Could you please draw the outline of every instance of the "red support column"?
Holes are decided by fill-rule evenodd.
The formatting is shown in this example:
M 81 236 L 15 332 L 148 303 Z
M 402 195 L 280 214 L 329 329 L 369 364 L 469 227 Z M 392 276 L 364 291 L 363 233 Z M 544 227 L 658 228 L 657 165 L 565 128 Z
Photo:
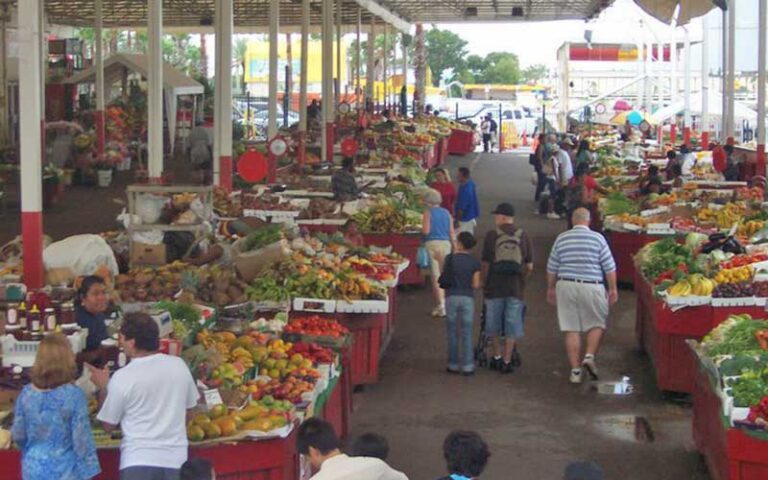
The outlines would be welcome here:
M 21 215 L 22 231 L 22 239 L 24 252 L 23 257 L 24 281 L 28 288 L 33 289 L 44 287 L 43 243 L 43 231 L 42 212 L 28 212 L 22 211 Z
M 306 132 L 301 132 L 298 147 L 297 157 L 299 170 L 303 172 L 304 167 L 306 162 Z
M 231 156 L 220 156 L 220 172 L 219 176 L 220 186 L 228 192 L 232 192 L 233 182 L 233 164 Z
M 98 110 L 94 112 L 95 127 L 96 131 L 97 149 L 97 153 L 100 157 L 104 154 L 105 146 L 105 111 Z
M 757 176 L 766 176 L 766 167 L 765 144 L 758 144 L 756 153 L 757 153 L 756 159 L 757 167 Z
M 690 148 L 691 131 L 690 127 L 684 127 L 683 136 L 683 143 Z
M 334 141 L 335 135 L 334 131 L 335 125 L 333 122 L 328 122 L 326 125 L 326 155 L 327 161 L 331 164 L 333 163 L 334 149 Z
M 703 150 L 707 150 L 709 145 L 709 132 L 707 131 L 703 131 L 701 135 L 701 140 L 702 148 Z
M 675 147 L 676 141 L 677 131 L 676 124 L 672 122 L 670 129 L 670 144 Z

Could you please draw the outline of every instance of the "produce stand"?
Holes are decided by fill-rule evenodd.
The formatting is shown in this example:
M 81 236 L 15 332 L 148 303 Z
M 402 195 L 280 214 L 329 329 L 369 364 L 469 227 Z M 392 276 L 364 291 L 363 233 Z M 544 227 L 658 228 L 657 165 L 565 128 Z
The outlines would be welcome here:
M 693 436 L 697 449 L 703 455 L 713 480 L 762 480 L 768 477 L 768 435 L 730 426 L 728 419 L 723 414 L 722 400 L 714 387 L 717 380 L 697 358 L 693 394 Z
M 399 285 L 424 285 L 424 278 L 417 264 L 416 259 L 418 250 L 421 245 L 421 233 L 380 234 L 374 233 L 363 233 L 366 245 L 381 247 L 392 247 L 393 251 L 397 253 L 410 261 L 409 265 L 406 269 L 400 276 Z
M 474 151 L 474 132 L 456 129 L 452 129 L 451 134 L 448 138 L 448 142 L 447 149 L 449 154 L 456 155 L 466 155 Z
M 296 447 L 296 429 L 288 437 L 259 441 L 244 441 L 206 446 L 192 446 L 189 451 L 190 458 L 205 458 L 212 462 L 218 478 L 228 480 L 250 479 L 255 480 L 296 480 L 299 476 L 299 465 Z M 99 480 L 119 480 L 120 448 L 98 448 L 99 462 L 103 472 L 94 479 Z M 21 476 L 21 453 L 17 450 L 1 450 L 0 455 L 0 463 L 3 467 L 0 471 L 0 480 L 19 480 Z
M 644 233 L 621 232 L 608 230 L 604 233 L 614 258 L 617 268 L 617 281 L 621 284 L 630 286 L 635 284 L 635 269 L 634 256 L 639 250 L 643 246 L 649 242 L 647 237 Z

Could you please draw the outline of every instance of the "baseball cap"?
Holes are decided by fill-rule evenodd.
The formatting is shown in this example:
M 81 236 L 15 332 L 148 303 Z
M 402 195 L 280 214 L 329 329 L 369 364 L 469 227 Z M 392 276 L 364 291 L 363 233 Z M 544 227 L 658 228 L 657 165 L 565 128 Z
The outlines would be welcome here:
M 572 140 L 570 138 L 566 137 L 561 143 L 562 144 L 570 146 L 574 146 L 574 144 Z
M 513 205 L 509 203 L 501 203 L 497 205 L 495 210 L 491 213 L 495 215 L 501 215 L 509 217 L 515 217 L 515 210 Z
M 604 473 L 601 467 L 594 462 L 584 461 L 578 461 L 576 462 L 572 462 L 565 468 L 564 480 L 604 480 Z

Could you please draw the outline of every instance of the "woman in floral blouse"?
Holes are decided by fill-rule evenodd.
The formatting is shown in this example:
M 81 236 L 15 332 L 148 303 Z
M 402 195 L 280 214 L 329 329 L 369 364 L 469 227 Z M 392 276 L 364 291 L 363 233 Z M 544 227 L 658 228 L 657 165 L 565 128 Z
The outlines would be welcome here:
M 69 480 L 85 480 L 96 476 L 100 471 L 92 434 L 85 394 L 76 386 L 72 384 L 77 372 L 74 354 L 67 338 L 60 334 L 54 334 L 42 339 L 31 374 L 32 383 L 24 387 L 16 402 L 12 436 L 22 453 L 22 476 L 24 480 L 50 479 Z

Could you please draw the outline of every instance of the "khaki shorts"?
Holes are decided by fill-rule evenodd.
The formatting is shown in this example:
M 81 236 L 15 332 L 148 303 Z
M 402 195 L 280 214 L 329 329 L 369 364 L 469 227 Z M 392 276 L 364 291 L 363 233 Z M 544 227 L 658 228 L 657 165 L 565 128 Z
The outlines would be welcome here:
M 451 253 L 452 249 L 452 242 L 445 240 L 431 240 L 424 243 L 430 257 L 430 271 L 432 276 L 435 280 L 439 278 L 444 260 L 447 255 Z
M 564 332 L 587 332 L 595 328 L 606 329 L 606 323 L 609 311 L 608 301 L 605 287 L 601 284 L 590 284 L 565 281 L 558 281 L 556 285 L 557 310 L 560 330 Z

